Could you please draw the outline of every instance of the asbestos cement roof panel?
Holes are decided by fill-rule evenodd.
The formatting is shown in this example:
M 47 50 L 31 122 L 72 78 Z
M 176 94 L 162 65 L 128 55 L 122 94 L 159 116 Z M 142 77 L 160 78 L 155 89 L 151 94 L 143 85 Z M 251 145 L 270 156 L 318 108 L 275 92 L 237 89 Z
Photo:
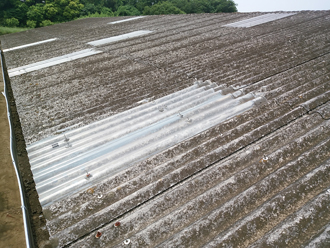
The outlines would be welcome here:
M 155 142 L 162 136 L 152 132 L 142 138 L 150 138 L 153 151 L 148 156 L 142 153 L 118 156 L 123 160 L 134 159 L 114 173 L 98 166 L 87 172 L 82 167 L 74 171 L 75 181 L 87 183 L 83 187 L 69 190 L 63 195 L 43 202 L 47 193 L 39 192 L 44 215 L 52 244 L 59 247 L 249 247 L 329 247 L 330 199 L 330 43 L 330 11 L 303 11 L 269 22 L 243 29 L 224 27 L 225 25 L 262 16 L 267 13 L 198 14 L 190 15 L 152 16 L 113 25 L 107 24 L 124 18 L 100 18 L 81 20 L 33 30 L 34 36 L 27 39 L 26 44 L 56 37 L 56 41 L 38 46 L 5 52 L 5 59 L 10 69 L 91 48 L 87 43 L 140 30 L 152 30 L 150 34 L 103 45 L 97 48 L 101 53 L 12 77 L 11 82 L 26 142 L 37 190 L 50 179 L 56 187 L 46 189 L 58 194 L 56 188 L 69 179 L 72 168 L 55 167 L 58 160 L 83 156 L 98 150 L 97 144 L 110 142 L 122 130 L 125 134 L 148 130 L 153 124 L 186 116 L 185 112 L 160 103 L 176 99 L 175 106 L 185 108 L 183 103 L 198 102 L 207 97 L 215 112 L 193 132 L 186 134 L 188 129 L 161 129 L 172 142 L 160 149 Z M 32 31 L 0 37 L 4 49 L 24 45 L 24 37 Z M 212 96 L 225 97 L 231 104 L 247 95 L 238 105 L 255 103 L 251 107 L 237 113 L 228 105 L 212 104 Z M 224 111 L 230 111 L 230 116 L 207 126 L 208 122 L 222 115 Z M 184 124 L 191 124 L 206 112 L 196 110 L 196 116 Z M 107 122 L 118 121 L 117 129 L 110 129 Z M 96 174 L 105 171 L 104 175 L 98 178 Z M 75 146 L 75 142 L 81 142 L 82 146 Z M 203 85 L 197 88 L 195 81 Z M 102 237 L 95 238 L 98 231 Z

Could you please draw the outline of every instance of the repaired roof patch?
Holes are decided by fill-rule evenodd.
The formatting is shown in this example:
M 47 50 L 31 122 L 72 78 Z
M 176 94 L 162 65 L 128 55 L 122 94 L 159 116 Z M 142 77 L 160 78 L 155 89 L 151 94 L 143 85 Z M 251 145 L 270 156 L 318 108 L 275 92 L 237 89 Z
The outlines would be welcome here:
M 138 17 L 134 17 L 122 20 L 111 22 L 107 24 L 116 24 L 120 23 L 134 20 L 146 17 L 144 16 L 136 16 Z
M 136 31 L 125 34 L 120 35 L 111 37 L 98 40 L 90 42 L 87 43 L 87 44 L 95 46 L 98 46 L 114 42 L 119 41 L 136 37 L 148 34 L 152 32 L 153 31 L 147 30 L 139 30 L 141 31 Z
M 38 62 L 23 66 L 8 70 L 8 73 L 10 77 L 16 76 L 19 75 L 38 70 L 49 67 L 55 65 L 82 58 L 100 53 L 102 52 L 92 49 L 86 49 L 80 51 L 68 54 L 50 59 Z
M 59 135 L 36 142 L 27 148 L 34 177 L 41 204 L 45 205 L 97 183 L 106 177 L 113 175 L 135 164 L 176 144 L 251 108 L 258 99 L 252 93 L 236 98 L 231 94 L 222 95 L 219 87 L 215 84 L 201 84 L 197 84 L 177 92 L 92 124 L 66 132 L 65 135 Z
M 3 52 L 13 51 L 12 50 L 22 49 L 28 47 L 34 46 L 45 43 L 51 42 L 57 40 L 57 38 L 51 38 L 53 39 L 49 39 L 41 41 L 28 44 L 24 45 L 11 48 L 5 49 L 4 48 Z
M 267 14 L 251 18 L 236 22 L 230 24 L 222 25 L 225 27 L 251 27 L 269 22 L 276 20 L 296 14 L 294 13 L 269 13 L 271 14 Z

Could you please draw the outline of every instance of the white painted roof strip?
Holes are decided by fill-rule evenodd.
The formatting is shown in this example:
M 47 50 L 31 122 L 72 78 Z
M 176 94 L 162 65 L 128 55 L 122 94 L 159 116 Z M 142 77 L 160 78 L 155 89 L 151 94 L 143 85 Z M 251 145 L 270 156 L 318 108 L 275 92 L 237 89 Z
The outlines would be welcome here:
M 269 22 L 286 17 L 296 14 L 294 13 L 271 13 L 269 14 L 261 15 L 256 17 L 247 19 L 229 24 L 224 25 L 224 27 L 251 27 Z
M 103 52 L 92 49 L 86 49 L 76 52 L 72 53 L 46 60 L 19 67 L 12 69 L 8 70 L 8 73 L 10 77 L 11 77 L 23 74 L 41 69 L 67 62 L 81 58 L 89 56 Z
M 12 50 L 22 49 L 28 47 L 34 46 L 45 43 L 50 42 L 57 40 L 57 38 L 51 38 L 53 39 L 49 39 L 33 43 L 23 45 L 11 48 L 5 49 L 4 48 L 3 52 L 13 51 Z
M 183 90 L 145 104 L 95 123 L 60 134 L 34 143 L 27 147 L 30 162 L 41 204 L 45 206 L 66 196 L 87 188 L 139 162 L 207 129 L 251 108 L 258 99 L 251 93 L 235 99 L 231 94 L 225 95 L 215 91 L 212 87 L 201 87 L 197 84 Z M 87 173 L 91 174 L 91 178 L 86 178 Z
M 134 17 L 122 20 L 111 22 L 107 24 L 116 24 L 120 23 L 134 20 L 146 17 L 144 16 L 136 16 L 138 17 Z
M 139 30 L 141 31 L 136 31 L 125 34 L 120 35 L 111 37 L 98 40 L 90 42 L 87 43 L 87 44 L 95 46 L 98 46 L 114 42 L 119 41 L 136 37 L 148 34 L 152 32 L 153 31 L 147 30 Z

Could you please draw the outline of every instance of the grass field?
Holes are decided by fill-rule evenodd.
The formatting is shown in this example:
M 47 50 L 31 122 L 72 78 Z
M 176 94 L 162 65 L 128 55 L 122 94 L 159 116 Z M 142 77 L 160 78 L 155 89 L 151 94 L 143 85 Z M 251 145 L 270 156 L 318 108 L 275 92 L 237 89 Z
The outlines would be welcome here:
M 13 33 L 24 31 L 29 29 L 31 28 L 27 28 L 11 27 L 4 27 L 0 26 L 0 35 L 8 34 Z

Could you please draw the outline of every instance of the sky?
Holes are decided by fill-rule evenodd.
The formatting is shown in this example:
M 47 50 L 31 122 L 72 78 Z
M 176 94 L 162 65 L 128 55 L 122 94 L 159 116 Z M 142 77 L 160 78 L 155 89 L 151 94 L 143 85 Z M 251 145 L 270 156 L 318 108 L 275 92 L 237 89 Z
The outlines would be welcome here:
M 330 0 L 233 0 L 237 4 L 238 12 L 246 12 L 267 11 L 286 11 L 309 10 L 330 10 Z

